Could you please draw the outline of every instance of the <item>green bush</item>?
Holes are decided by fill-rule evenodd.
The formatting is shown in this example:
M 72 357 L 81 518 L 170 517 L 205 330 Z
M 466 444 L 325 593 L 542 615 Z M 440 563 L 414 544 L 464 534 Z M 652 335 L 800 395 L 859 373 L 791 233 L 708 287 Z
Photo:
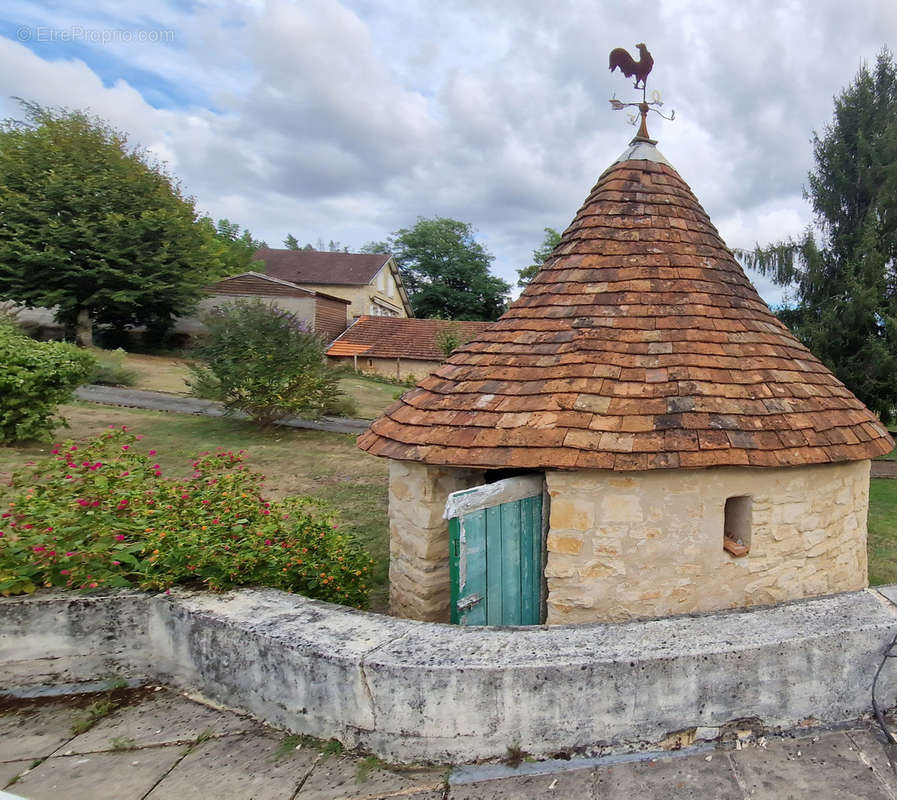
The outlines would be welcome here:
M 259 301 L 236 301 L 213 309 L 201 319 L 209 330 L 196 345 L 194 355 L 200 363 L 192 367 L 191 391 L 196 394 L 221 400 L 227 409 L 242 411 L 264 427 L 289 416 L 318 417 L 325 413 L 341 395 L 336 372 L 327 366 L 324 359 L 325 341 L 308 330 L 306 324 L 291 313 Z
M 0 520 L 0 595 L 28 593 L 39 587 L 87 588 L 135 586 L 157 590 L 184 583 L 197 583 L 214 590 L 250 585 L 276 588 L 362 608 L 367 600 L 371 560 L 354 539 L 339 529 L 328 513 L 310 498 L 263 499 L 263 477 L 247 468 L 241 453 L 221 452 L 203 455 L 193 462 L 191 475 L 183 479 L 165 477 L 152 449 L 141 455 L 139 437 L 124 430 L 109 431 L 86 445 L 66 444 L 54 447 L 50 457 L 13 477 L 18 494 Z
M 0 445 L 19 441 L 47 439 L 63 420 L 56 416 L 57 406 L 71 398 L 73 390 L 85 380 L 93 364 L 90 354 L 71 345 L 58 342 L 40 342 L 30 339 L 6 320 L 0 320 Z
M 88 378 L 88 383 L 117 386 L 133 386 L 138 380 L 138 373 L 124 364 L 124 360 L 127 354 L 122 348 L 111 350 L 94 349 L 90 351 L 94 357 L 95 363 Z

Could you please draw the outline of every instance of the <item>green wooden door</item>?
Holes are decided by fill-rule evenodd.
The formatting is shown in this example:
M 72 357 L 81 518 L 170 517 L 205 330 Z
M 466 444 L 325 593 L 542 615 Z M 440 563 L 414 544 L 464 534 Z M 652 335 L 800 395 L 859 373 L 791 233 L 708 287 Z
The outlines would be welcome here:
M 543 477 L 538 475 L 511 478 L 449 495 L 445 513 L 449 520 L 451 593 L 451 621 L 456 624 L 473 625 L 528 625 L 541 623 L 542 536 L 543 530 Z

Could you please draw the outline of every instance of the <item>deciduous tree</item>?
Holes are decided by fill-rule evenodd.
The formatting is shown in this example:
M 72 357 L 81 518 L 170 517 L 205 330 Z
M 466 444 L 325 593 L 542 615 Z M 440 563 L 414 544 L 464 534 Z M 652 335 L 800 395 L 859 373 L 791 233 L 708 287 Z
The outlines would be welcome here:
M 522 287 L 526 287 L 534 277 L 561 239 L 561 234 L 552 228 L 545 226 L 543 240 L 540 246 L 534 249 L 532 253 L 533 262 L 529 265 L 517 270 L 518 276 L 517 286 Z
M 7 121 L 0 126 L 0 296 L 31 306 L 57 307 L 58 320 L 73 327 L 77 322 L 79 343 L 90 344 L 93 323 L 106 323 L 116 326 L 144 324 L 160 332 L 171 325 L 175 316 L 189 311 L 202 294 L 203 288 L 220 274 L 219 248 L 211 220 L 199 219 L 192 199 L 183 195 L 178 182 L 144 151 L 128 145 L 127 136 L 99 118 L 82 112 L 48 108 L 22 101 L 24 121 Z
M 503 280 L 491 274 L 489 270 L 493 257 L 474 237 L 474 230 L 470 224 L 449 218 L 419 218 L 413 227 L 400 229 L 391 236 L 387 244 L 397 261 L 415 316 L 465 320 L 496 320 L 506 308 L 506 296 L 510 286 Z

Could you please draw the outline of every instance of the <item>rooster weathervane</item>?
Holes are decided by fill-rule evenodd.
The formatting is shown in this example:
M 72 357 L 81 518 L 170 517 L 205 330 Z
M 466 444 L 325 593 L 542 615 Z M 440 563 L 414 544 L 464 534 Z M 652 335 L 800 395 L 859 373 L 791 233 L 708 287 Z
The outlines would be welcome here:
M 609 66 L 611 73 L 617 68 L 628 78 L 635 77 L 634 88 L 642 90 L 642 100 L 638 102 L 623 103 L 615 97 L 609 100 L 614 110 L 621 110 L 627 107 L 637 107 L 640 113 L 641 121 L 639 130 L 633 141 L 657 142 L 649 137 L 646 122 L 648 112 L 652 110 L 659 114 L 663 119 L 671 120 L 675 119 L 675 110 L 668 117 L 657 109 L 663 106 L 659 90 L 652 91 L 652 101 L 647 101 L 646 90 L 646 82 L 654 64 L 654 60 L 644 43 L 635 45 L 639 52 L 638 62 L 624 48 L 615 48 L 610 52 L 609 61 Z M 638 117 L 632 114 L 628 120 L 634 125 Z

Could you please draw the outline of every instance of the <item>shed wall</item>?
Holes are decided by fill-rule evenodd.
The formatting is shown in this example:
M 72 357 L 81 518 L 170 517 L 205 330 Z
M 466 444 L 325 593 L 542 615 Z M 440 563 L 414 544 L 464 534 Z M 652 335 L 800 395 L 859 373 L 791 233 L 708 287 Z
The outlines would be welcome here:
M 625 620 L 638 617 L 670 615 L 773 603 L 862 588 L 867 585 L 866 530 L 870 464 L 869 460 L 813 466 L 755 469 L 734 467 L 698 470 L 663 470 L 625 474 L 602 470 L 546 473 L 551 505 L 547 544 L 548 624 Z M 737 559 L 723 550 L 724 509 L 727 497 L 751 496 L 750 552 Z

